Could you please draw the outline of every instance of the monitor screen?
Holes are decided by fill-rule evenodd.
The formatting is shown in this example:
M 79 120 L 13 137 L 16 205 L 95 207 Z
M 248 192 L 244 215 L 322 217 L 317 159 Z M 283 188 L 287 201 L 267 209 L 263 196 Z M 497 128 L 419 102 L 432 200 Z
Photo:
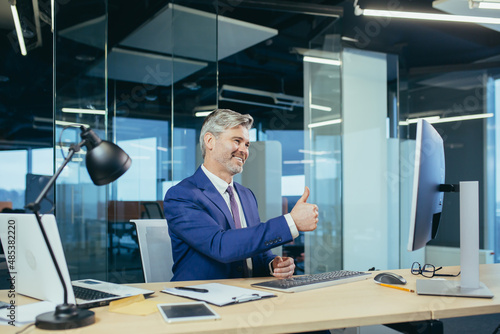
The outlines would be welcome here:
M 434 127 L 427 121 L 420 119 L 417 123 L 416 142 L 413 186 L 411 202 L 411 211 L 408 250 L 413 251 L 424 247 L 428 242 L 436 237 L 438 227 L 442 210 L 443 200 L 443 192 L 439 190 L 439 186 L 445 182 L 445 161 L 443 140 Z

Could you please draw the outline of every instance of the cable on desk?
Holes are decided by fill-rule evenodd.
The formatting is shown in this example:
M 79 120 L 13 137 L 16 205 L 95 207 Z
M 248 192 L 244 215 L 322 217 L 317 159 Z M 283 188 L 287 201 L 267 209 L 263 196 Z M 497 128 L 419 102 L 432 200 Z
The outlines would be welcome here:
M 26 326 L 21 330 L 17 332 L 16 333 L 16 334 L 20 334 L 22 333 L 32 326 L 36 325 L 34 324 L 36 323 L 32 323 Z

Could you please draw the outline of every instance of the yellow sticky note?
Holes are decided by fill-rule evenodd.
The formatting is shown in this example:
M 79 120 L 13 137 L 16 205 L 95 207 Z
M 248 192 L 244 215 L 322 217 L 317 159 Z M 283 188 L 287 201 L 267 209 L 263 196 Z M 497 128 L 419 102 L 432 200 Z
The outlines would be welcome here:
M 110 303 L 109 307 L 109 311 L 117 313 L 133 315 L 146 315 L 151 314 L 158 311 L 157 306 L 157 302 L 154 300 L 145 300 L 144 295 L 138 295 L 114 301 Z

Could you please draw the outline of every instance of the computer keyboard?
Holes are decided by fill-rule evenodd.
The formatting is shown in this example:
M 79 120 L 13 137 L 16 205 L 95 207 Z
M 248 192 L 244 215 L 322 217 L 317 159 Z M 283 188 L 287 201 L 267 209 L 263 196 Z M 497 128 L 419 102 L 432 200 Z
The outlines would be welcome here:
M 86 288 L 77 286 L 73 286 L 74 293 L 76 299 L 89 300 L 96 300 L 113 297 L 116 297 L 116 295 L 96 290 Z
M 371 276 L 371 273 L 360 272 L 356 271 L 338 270 L 324 273 L 308 275 L 294 276 L 291 278 L 274 280 L 252 284 L 253 286 L 286 292 L 294 292 L 310 290 L 340 284 L 366 279 Z

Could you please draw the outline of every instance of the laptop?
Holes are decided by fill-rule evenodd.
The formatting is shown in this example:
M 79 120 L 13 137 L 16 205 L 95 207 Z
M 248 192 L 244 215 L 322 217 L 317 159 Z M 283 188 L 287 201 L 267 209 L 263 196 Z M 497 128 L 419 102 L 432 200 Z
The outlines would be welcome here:
M 64 303 L 64 290 L 34 214 L 0 213 L 0 238 L 9 270 L 17 293 L 34 298 L 60 304 Z M 43 225 L 61 271 L 68 293 L 68 303 L 76 304 L 80 308 L 88 308 L 106 305 L 113 300 L 141 294 L 148 296 L 154 293 L 154 291 L 91 279 L 84 279 L 71 281 L 55 217 L 51 214 L 46 214 L 41 217 Z

